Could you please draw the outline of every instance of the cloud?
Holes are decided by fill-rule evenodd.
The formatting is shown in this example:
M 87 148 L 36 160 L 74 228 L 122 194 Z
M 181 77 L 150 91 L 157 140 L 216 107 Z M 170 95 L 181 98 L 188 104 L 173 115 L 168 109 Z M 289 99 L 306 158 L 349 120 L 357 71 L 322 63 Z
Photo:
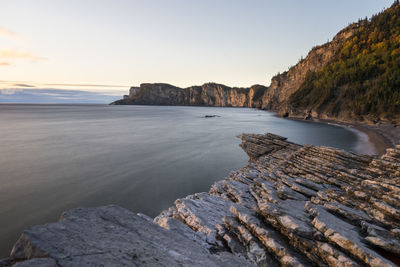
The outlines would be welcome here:
M 37 88 L 39 89 L 9 88 L 7 89 L 0 89 L 0 103 L 84 103 L 103 104 L 107 104 L 112 102 L 120 98 L 120 96 L 116 96 L 108 95 L 103 93 L 75 90 L 47 89 Z
M 42 85 L 51 86 L 63 86 L 80 87 L 120 87 L 125 88 L 130 86 L 126 85 L 119 85 L 101 84 L 79 84 L 61 83 L 57 83 L 53 84 L 44 84 Z
M 20 87 L 27 87 L 31 88 L 32 87 L 36 87 L 34 85 L 19 83 L 15 83 L 17 84 L 13 84 L 13 86 Z
M 82 89 L 82 91 L 92 92 L 110 96 L 115 96 L 119 97 L 125 94 L 130 86 L 126 85 L 104 84 L 90 84 L 68 83 L 38 83 L 30 81 L 26 81 L 18 80 L 20 81 L 12 80 L 0 80 L 0 90 L 5 89 L 14 88 L 14 89 L 18 88 L 22 89 L 27 88 L 46 89 L 50 89 L 71 90 L 75 92 L 78 90 Z
M 19 90 L 20 89 L 0 89 L 0 96 L 5 95 L 12 95 L 16 94 Z
M 12 31 L 2 27 L 0 27 L 0 37 L 11 40 L 17 40 L 17 41 L 22 39 L 22 36 Z
M 97 87 L 116 88 L 128 88 L 131 86 L 129 85 L 102 84 L 93 84 L 73 83 L 34 83 L 30 81 L 18 81 L 12 80 L 14 81 L 8 80 L 0 80 L 0 84 L 15 84 L 9 86 L 17 86 L 18 84 L 22 84 L 27 85 L 24 87 L 42 87 L 53 86 L 74 87 Z M 56 89 L 60 89 L 62 88 L 58 88 Z
M 22 51 L 14 49 L 3 49 L 1 50 L 0 51 L 0 58 L 15 59 L 20 59 L 36 61 L 38 60 L 45 59 L 37 55 L 31 52 L 26 51 Z
M 13 62 L 15 64 L 14 60 L 25 60 L 36 61 L 40 60 L 45 59 L 32 52 L 23 50 L 18 50 L 14 48 L 9 48 L 7 49 L 1 49 L 0 52 L 0 60 L 3 59 L 7 59 L 4 61 L 0 61 L 0 66 L 11 66 Z M 26 44 L 25 41 L 26 41 L 23 37 L 23 36 L 6 28 L 0 26 L 0 39 L 6 39 L 9 41 L 16 41 L 21 44 L 21 43 Z M 12 63 L 8 62 L 11 61 Z

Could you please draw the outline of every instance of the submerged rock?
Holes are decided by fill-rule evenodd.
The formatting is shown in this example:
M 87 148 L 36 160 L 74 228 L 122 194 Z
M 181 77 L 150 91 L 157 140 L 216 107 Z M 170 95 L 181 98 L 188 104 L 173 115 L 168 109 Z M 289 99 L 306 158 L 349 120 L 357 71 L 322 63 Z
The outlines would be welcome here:
M 14 246 L 10 258 L 0 261 L 3 265 L 31 266 L 124 265 L 242 266 L 397 266 L 400 262 L 400 147 L 388 149 L 382 157 L 361 156 L 338 149 L 314 146 L 302 146 L 289 142 L 286 138 L 271 134 L 243 134 L 241 146 L 250 157 L 249 165 L 231 173 L 229 177 L 215 183 L 208 193 L 200 193 L 176 200 L 173 206 L 156 217 L 154 221 L 142 214 L 137 215 L 125 209 L 115 206 L 72 210 L 63 214 L 59 222 L 34 227 L 25 231 Z

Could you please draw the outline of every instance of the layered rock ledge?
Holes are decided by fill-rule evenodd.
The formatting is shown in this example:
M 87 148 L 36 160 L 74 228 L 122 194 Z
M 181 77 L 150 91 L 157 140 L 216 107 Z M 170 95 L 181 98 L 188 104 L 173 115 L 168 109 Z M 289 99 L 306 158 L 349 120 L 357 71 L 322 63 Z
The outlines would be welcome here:
M 25 231 L 15 245 L 9 258 L 0 261 L 0 266 L 118 266 L 122 265 L 135 266 L 283 266 L 400 266 L 400 146 L 389 149 L 380 157 L 353 154 L 342 150 L 326 147 L 294 144 L 279 136 L 271 134 L 243 134 L 241 146 L 250 157 L 249 164 L 213 185 L 208 193 L 198 193 L 175 201 L 174 205 L 153 219 L 141 214 L 136 214 L 120 207 L 110 206 L 95 208 L 81 208 L 65 212 L 59 222 L 34 227 Z

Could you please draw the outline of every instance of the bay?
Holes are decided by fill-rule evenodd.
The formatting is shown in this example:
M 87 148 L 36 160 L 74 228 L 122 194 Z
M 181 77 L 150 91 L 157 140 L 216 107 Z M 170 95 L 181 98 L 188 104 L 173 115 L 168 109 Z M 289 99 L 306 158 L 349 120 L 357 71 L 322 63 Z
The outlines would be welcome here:
M 7 256 L 13 244 L 24 229 L 39 224 L 57 221 L 62 211 L 73 208 L 116 204 L 133 211 L 153 216 L 172 205 L 175 199 L 197 192 L 208 191 L 212 183 L 225 177 L 232 171 L 245 165 L 249 157 L 239 147 L 240 140 L 235 136 L 242 133 L 264 133 L 269 132 L 287 137 L 291 141 L 303 144 L 327 145 L 357 152 L 371 152 L 371 145 L 362 133 L 332 125 L 289 120 L 278 118 L 271 112 L 243 108 L 141 106 L 77 105 L 23 105 L 1 104 L 0 112 L 0 257 Z M 205 118 L 206 115 L 217 115 L 217 117 Z

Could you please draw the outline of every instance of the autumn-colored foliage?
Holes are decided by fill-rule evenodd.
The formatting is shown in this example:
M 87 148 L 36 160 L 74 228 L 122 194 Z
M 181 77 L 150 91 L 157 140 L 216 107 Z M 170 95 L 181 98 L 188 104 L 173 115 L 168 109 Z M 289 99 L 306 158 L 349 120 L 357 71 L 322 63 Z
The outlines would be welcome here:
M 290 98 L 291 105 L 295 108 L 306 108 L 323 111 L 333 116 L 346 113 L 353 117 L 362 117 L 366 116 L 389 119 L 395 119 L 400 117 L 400 5 L 397 0 L 390 8 L 368 19 L 362 20 L 348 27 L 357 27 L 356 33 L 343 44 L 331 62 L 322 69 L 316 72 L 309 72 L 302 86 Z

